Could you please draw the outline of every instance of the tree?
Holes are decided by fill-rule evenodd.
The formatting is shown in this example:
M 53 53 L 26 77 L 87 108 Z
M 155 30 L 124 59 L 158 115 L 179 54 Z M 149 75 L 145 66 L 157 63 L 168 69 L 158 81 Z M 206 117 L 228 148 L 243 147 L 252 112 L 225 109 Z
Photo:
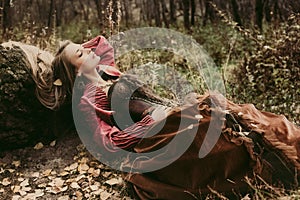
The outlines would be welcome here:
M 263 13 L 263 0 L 255 0 L 255 23 L 260 30 L 262 30 Z
M 8 32 L 12 29 L 12 25 L 13 11 L 13 5 L 10 0 L 2 0 L 2 10 L 3 8 L 2 15 L 2 34 L 4 38 Z

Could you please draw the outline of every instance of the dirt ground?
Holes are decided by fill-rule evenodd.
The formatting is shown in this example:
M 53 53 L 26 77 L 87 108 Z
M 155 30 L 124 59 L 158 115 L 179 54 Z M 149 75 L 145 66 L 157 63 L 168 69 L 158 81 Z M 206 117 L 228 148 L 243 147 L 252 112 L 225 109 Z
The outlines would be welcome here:
M 77 199 L 99 199 L 103 200 L 110 199 L 116 200 L 123 199 L 132 199 L 129 194 L 126 184 L 122 178 L 121 173 L 103 165 L 92 156 L 84 147 L 79 138 L 76 134 L 71 134 L 58 140 L 53 141 L 48 144 L 38 144 L 33 147 L 28 147 L 21 149 L 13 150 L 4 152 L 0 152 L 0 199 L 6 200 L 11 199 L 17 200 L 18 199 L 56 199 L 60 200 Z

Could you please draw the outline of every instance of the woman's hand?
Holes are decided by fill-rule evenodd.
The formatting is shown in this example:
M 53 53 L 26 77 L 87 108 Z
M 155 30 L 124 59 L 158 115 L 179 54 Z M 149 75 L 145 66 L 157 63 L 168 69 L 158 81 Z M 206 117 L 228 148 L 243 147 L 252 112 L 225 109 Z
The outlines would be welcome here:
M 171 109 L 170 107 L 164 106 L 161 105 L 154 109 L 151 115 L 152 118 L 156 121 L 162 120 L 162 119 L 166 118 L 168 113 Z

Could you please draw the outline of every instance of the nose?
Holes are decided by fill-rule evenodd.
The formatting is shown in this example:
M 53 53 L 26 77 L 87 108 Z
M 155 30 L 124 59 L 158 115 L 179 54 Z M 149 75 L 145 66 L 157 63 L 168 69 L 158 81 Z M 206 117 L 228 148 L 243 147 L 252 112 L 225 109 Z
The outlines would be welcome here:
M 91 49 L 87 48 L 85 48 L 84 50 L 88 55 L 91 51 Z

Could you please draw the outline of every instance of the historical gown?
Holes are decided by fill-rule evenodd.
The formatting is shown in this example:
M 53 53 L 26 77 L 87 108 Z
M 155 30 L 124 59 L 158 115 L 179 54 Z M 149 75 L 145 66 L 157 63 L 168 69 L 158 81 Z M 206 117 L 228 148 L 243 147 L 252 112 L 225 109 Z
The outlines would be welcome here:
M 245 177 L 251 177 L 258 175 L 268 183 L 282 185 L 288 188 L 296 187 L 299 179 L 300 165 L 299 161 L 300 151 L 300 128 L 282 116 L 258 110 L 251 104 L 240 105 L 229 101 L 219 94 L 209 94 L 199 95 L 187 104 L 173 110 L 163 122 L 154 122 L 150 115 L 146 115 L 142 120 L 122 130 L 115 126 L 111 119 L 114 112 L 110 110 L 109 102 L 106 94 L 101 87 L 87 84 L 83 95 L 78 106 L 85 118 L 86 125 L 91 128 L 95 142 L 103 149 L 111 152 L 118 151 L 118 147 L 129 151 L 128 157 L 122 166 L 125 172 L 125 179 L 132 185 L 137 199 L 195 199 L 207 194 L 213 190 L 225 194 L 247 191 L 248 187 L 245 181 Z M 209 145 L 210 140 L 203 144 L 209 128 L 218 131 L 218 126 L 209 126 L 215 121 L 220 121 L 217 115 L 211 115 L 217 109 L 214 105 L 223 104 L 219 102 L 225 102 L 225 109 L 220 111 L 223 115 L 221 121 L 221 134 L 210 152 L 205 157 L 199 157 L 199 152 L 202 146 Z M 162 168 L 144 173 L 142 169 L 154 167 L 165 160 L 172 160 L 178 149 L 183 144 L 185 139 L 191 139 L 189 146 L 180 156 Z M 166 146 L 166 150 L 145 159 L 131 159 L 130 152 L 141 153 L 154 152 Z M 173 141 L 176 136 L 182 136 L 182 140 Z M 184 121 L 183 129 L 179 124 Z

